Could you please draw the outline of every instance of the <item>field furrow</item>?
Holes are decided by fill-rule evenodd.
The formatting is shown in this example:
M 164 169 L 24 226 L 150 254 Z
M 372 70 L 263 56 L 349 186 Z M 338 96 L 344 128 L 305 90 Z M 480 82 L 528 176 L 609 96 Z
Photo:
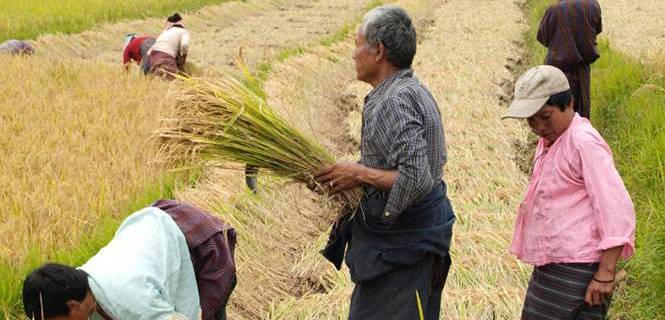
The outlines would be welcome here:
M 499 119 L 505 109 L 503 84 L 511 83 L 513 76 L 509 70 L 520 58 L 522 51 L 519 43 L 526 26 L 520 6 L 521 1 L 504 0 L 470 1 L 459 0 L 449 2 L 438 11 L 430 37 L 420 47 L 415 69 L 440 103 L 442 110 L 450 159 L 445 171 L 445 178 L 458 219 L 455 229 L 453 249 L 453 268 L 444 292 L 442 312 L 445 319 L 518 319 L 529 270 L 508 253 L 515 213 L 527 180 L 514 161 L 515 144 L 526 140 L 528 130 L 524 124 L 513 120 L 503 121 Z

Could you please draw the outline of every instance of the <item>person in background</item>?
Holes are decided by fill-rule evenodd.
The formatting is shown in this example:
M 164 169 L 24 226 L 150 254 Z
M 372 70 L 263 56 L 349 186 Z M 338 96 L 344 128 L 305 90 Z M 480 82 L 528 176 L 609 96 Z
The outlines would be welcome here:
M 574 109 L 580 116 L 590 119 L 590 65 L 600 57 L 596 44 L 597 35 L 602 32 L 601 8 L 597 0 L 562 0 L 547 9 L 541 21 L 537 36 L 537 40 L 549 49 L 544 64 L 554 66 L 563 71 L 566 75 L 571 87 L 571 91 L 575 100 Z
M 234 255 L 236 237 L 235 230 L 225 225 L 217 218 L 193 206 L 179 201 L 159 200 L 151 206 L 136 212 L 124 220 L 111 241 L 79 269 L 59 264 L 45 264 L 28 275 L 23 284 L 23 305 L 29 319 L 102 319 L 106 320 L 141 319 L 202 319 L 206 320 L 226 319 L 226 305 L 236 282 Z
M 142 73 L 147 74 L 149 70 L 149 59 L 148 52 L 156 40 L 154 37 L 144 35 L 138 36 L 135 34 L 128 34 L 125 38 L 125 42 L 123 50 L 123 55 L 122 62 L 125 69 L 127 72 L 132 61 L 141 66 Z
M 247 165 L 246 164 L 245 171 L 245 181 L 248 188 L 255 194 L 257 194 L 258 190 L 258 182 L 257 180 L 258 176 L 259 168 Z
M 25 41 L 23 41 L 12 39 L 13 40 L 8 40 L 0 44 L 0 54 L 5 53 L 3 54 L 20 55 L 29 55 L 33 54 L 35 50 L 32 45 Z
M 615 167 L 610 147 L 587 119 L 574 112 L 574 100 L 565 74 L 554 66 L 543 65 L 527 70 L 516 82 L 514 100 L 502 118 L 525 119 L 533 132 L 540 137 L 534 159 L 534 168 L 523 201 L 519 207 L 510 250 L 522 261 L 534 266 L 522 310 L 522 319 L 605 319 L 615 284 L 616 267 L 620 258 L 627 259 L 634 253 L 635 213 L 631 199 Z
M 164 31 L 159 35 L 149 52 L 150 62 L 150 73 L 154 74 L 168 80 L 175 79 L 174 75 L 180 71 L 184 71 L 184 67 L 186 62 L 190 41 L 190 36 L 184 25 L 184 21 L 177 12 L 167 18 L 167 25 Z

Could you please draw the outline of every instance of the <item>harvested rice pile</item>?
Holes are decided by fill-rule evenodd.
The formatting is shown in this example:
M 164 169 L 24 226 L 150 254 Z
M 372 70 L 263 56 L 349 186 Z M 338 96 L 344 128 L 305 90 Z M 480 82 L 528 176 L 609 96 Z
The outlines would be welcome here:
M 659 0 L 600 0 L 603 18 L 603 35 L 609 39 L 612 46 L 627 54 L 649 62 L 661 61 L 665 53 L 665 1 Z

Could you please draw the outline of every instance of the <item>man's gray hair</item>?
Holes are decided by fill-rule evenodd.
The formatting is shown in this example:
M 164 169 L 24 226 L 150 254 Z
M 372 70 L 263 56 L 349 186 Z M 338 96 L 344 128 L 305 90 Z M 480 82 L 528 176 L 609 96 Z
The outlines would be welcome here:
M 411 19 L 405 10 L 399 7 L 391 5 L 386 5 L 374 9 L 368 12 L 364 17 L 360 28 L 360 32 L 370 46 L 374 48 L 381 42 L 386 49 L 388 61 L 393 65 L 401 69 L 410 68 L 416 52 L 416 45 L 417 41 L 415 28 L 413 27 Z

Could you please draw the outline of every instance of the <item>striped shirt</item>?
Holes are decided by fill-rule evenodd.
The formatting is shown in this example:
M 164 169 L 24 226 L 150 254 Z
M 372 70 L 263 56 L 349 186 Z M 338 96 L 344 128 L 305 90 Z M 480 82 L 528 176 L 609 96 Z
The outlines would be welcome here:
M 394 219 L 416 200 L 426 195 L 440 183 L 446 158 L 444 131 L 438 106 L 430 92 L 413 74 L 412 69 L 403 69 L 390 76 L 370 92 L 365 98 L 363 113 L 361 137 L 361 163 L 368 167 L 386 170 L 399 170 L 399 175 L 388 196 L 386 211 Z
M 547 9 L 541 22 L 537 36 L 538 41 L 548 48 L 545 64 L 552 65 L 564 71 L 574 69 L 581 65 L 589 65 L 599 58 L 599 53 L 596 47 L 596 36 L 602 32 L 601 8 L 597 0 L 563 0 Z

